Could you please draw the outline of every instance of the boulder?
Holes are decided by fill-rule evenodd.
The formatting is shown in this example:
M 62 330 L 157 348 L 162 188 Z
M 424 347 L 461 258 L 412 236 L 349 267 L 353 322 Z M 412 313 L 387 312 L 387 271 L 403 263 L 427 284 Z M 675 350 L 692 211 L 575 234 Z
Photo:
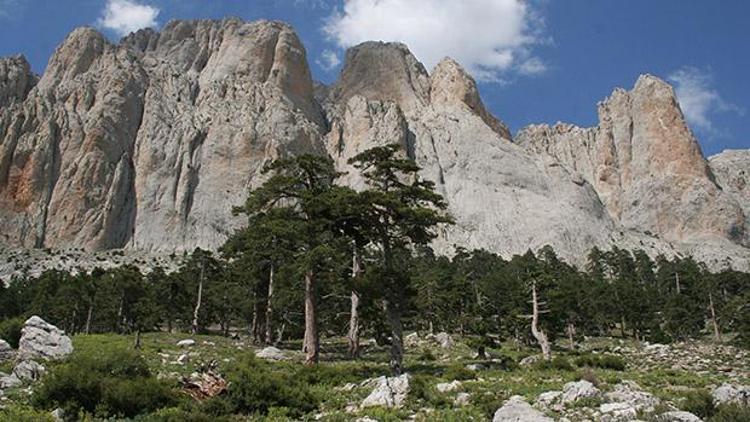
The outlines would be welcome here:
M 0 340 L 0 363 L 11 360 L 15 359 L 15 352 L 7 342 L 1 339 Z
M 616 402 L 614 403 L 607 403 L 600 405 L 599 410 L 603 415 L 606 415 L 610 418 L 614 418 L 614 420 L 630 420 L 634 419 L 638 412 L 635 407 L 628 403 L 622 402 Z
M 465 406 L 470 404 L 471 395 L 469 393 L 461 392 L 462 393 L 458 393 L 454 401 L 454 404 L 458 406 Z
M 0 391 L 12 388 L 19 386 L 23 383 L 15 374 L 8 375 L 0 374 Z
M 277 348 L 273 347 L 267 347 L 255 353 L 257 357 L 268 360 L 277 361 L 285 360 L 288 358 L 283 351 Z
M 714 401 L 714 403 L 718 405 L 728 403 L 740 404 L 741 405 L 750 406 L 750 386 L 744 385 L 734 385 L 725 383 L 713 390 L 712 394 Z
M 437 334 L 433 337 L 434 341 L 438 343 L 439 344 L 441 348 L 446 349 L 450 348 L 453 346 L 454 342 L 452 338 L 448 333 L 442 332 Z
M 616 385 L 612 391 L 605 394 L 606 399 L 613 404 L 625 404 L 633 410 L 633 414 L 639 411 L 650 412 L 660 403 L 660 400 L 651 394 L 642 390 L 639 385 L 631 381 L 623 381 Z M 614 407 L 613 411 L 618 412 L 623 411 L 630 412 L 621 407 Z M 601 411 L 605 414 L 604 410 Z
M 361 402 L 361 407 L 365 407 L 380 406 L 390 408 L 402 406 L 410 390 L 410 383 L 411 377 L 408 373 L 397 377 L 387 377 L 383 376 L 374 380 L 375 387 L 371 393 Z
M 522 359 L 519 363 L 520 366 L 526 367 L 531 366 L 535 364 L 541 360 L 541 356 L 539 355 L 532 355 Z
M 22 329 L 17 356 L 17 360 L 21 361 L 32 360 L 58 360 L 66 357 L 73 352 L 73 348 L 71 340 L 63 331 L 53 325 L 46 322 L 38 316 L 32 316 L 25 323 Z
M 568 383 L 563 387 L 562 398 L 562 403 L 573 403 L 581 399 L 595 397 L 599 396 L 600 390 L 594 386 L 591 382 L 584 380 Z
M 42 377 L 46 371 L 46 368 L 40 364 L 32 360 L 27 360 L 19 362 L 14 368 L 13 371 L 13 375 L 22 381 L 32 382 L 36 381 Z
M 553 419 L 546 416 L 541 412 L 535 409 L 525 401 L 524 397 L 518 396 L 513 396 L 499 409 L 494 413 L 493 422 L 553 422 Z
M 196 344 L 195 340 L 191 339 L 185 339 L 177 342 L 177 346 L 182 347 L 191 347 L 195 345 Z
M 539 408 L 552 410 L 557 411 L 561 411 L 563 407 L 561 403 L 563 392 L 559 391 L 549 391 L 540 394 L 537 398 L 536 404 Z
M 418 346 L 420 342 L 420 338 L 418 333 L 414 332 L 409 334 L 405 336 L 403 341 L 405 347 L 414 347 Z
M 439 383 L 436 385 L 436 389 L 441 393 L 452 392 L 457 390 L 461 387 L 462 383 L 461 382 L 456 380 L 449 383 Z
M 660 422 L 702 422 L 702 420 L 697 416 L 689 412 L 681 411 L 669 411 L 671 412 L 666 412 L 660 415 L 657 419 Z

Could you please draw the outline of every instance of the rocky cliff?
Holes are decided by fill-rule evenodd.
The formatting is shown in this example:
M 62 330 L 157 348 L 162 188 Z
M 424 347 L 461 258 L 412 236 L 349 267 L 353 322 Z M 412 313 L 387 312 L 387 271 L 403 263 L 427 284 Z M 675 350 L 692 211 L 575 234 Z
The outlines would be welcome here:
M 242 203 L 248 189 L 262 182 L 261 167 L 274 158 L 306 152 L 333 156 L 351 186 L 361 187 L 362 181 L 345 162 L 355 154 L 376 145 L 397 142 L 423 167 L 423 176 L 436 182 L 458 224 L 443 231 L 436 245 L 445 252 L 456 246 L 483 248 L 509 255 L 550 244 L 564 256 L 578 262 L 592 246 L 642 247 L 654 254 L 694 253 L 713 264 L 749 265 L 748 195 L 742 167 L 748 157 L 717 157 L 708 164 L 683 118 L 671 87 L 656 78 L 644 75 L 630 92 L 619 90 L 599 106 L 600 126 L 586 129 L 566 125 L 529 127 L 513 140 L 507 127 L 484 107 L 473 79 L 455 62 L 446 58 L 429 73 L 402 44 L 369 42 L 349 50 L 339 81 L 331 86 L 313 86 L 304 48 L 291 27 L 277 22 L 175 21 L 158 32 L 142 30 L 113 45 L 93 29 L 76 29 L 57 50 L 40 80 L 21 57 L 0 60 L 0 241 L 10 246 L 168 251 L 217 246 L 242 222 L 231 215 L 231 207 Z

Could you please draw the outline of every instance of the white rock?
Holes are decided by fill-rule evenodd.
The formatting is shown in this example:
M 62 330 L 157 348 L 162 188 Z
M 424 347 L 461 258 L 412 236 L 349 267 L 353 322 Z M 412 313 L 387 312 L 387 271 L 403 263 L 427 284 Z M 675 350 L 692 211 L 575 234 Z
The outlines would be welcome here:
M 182 347 L 191 347 L 195 345 L 196 344 L 195 340 L 191 339 L 185 339 L 177 342 L 177 346 Z
M 40 364 L 34 361 L 28 360 L 17 363 L 13 370 L 13 374 L 22 381 L 26 381 L 31 382 L 35 381 L 41 378 L 46 371 L 46 368 Z
M 183 365 L 189 361 L 189 354 L 182 354 L 178 357 L 177 361 L 178 363 Z
M 732 403 L 750 406 L 750 386 L 744 385 L 734 385 L 725 383 L 713 390 L 712 395 L 714 399 L 714 403 L 718 405 L 728 403 Z
M 469 405 L 471 400 L 471 396 L 470 394 L 465 392 L 460 392 L 462 393 L 458 393 L 454 401 L 454 404 L 458 406 L 465 406 Z
M 25 323 L 21 331 L 21 335 L 17 357 L 19 361 L 40 359 L 43 360 L 55 360 L 65 358 L 73 352 L 73 347 L 70 338 L 64 334 L 64 332 L 53 325 L 46 322 L 37 316 L 31 316 Z
M 636 408 L 628 403 L 622 402 L 616 402 L 614 403 L 605 403 L 599 406 L 599 410 L 602 414 L 609 415 L 614 417 L 618 419 L 633 419 L 638 412 Z
M 625 380 L 616 385 L 612 391 L 605 394 L 606 399 L 610 402 L 627 404 L 630 407 L 637 411 L 651 412 L 661 401 L 651 394 L 644 391 L 634 382 Z
M 439 383 L 436 385 L 436 389 L 441 393 L 452 392 L 457 390 L 461 387 L 462 383 L 459 381 L 455 380 L 449 383 Z
M 7 342 L 1 339 L 0 340 L 0 363 L 11 360 L 15 358 L 15 352 Z
M 493 422 L 553 422 L 553 419 L 548 417 L 528 404 L 522 396 L 513 396 L 500 408 L 494 413 Z
M 695 415 L 689 412 L 681 411 L 670 411 L 659 415 L 658 420 L 660 422 L 702 422 L 702 419 Z
M 62 408 L 57 408 L 50 413 L 50 416 L 57 422 L 63 422 L 65 413 Z
M 256 357 L 268 360 L 277 361 L 285 360 L 288 358 L 283 351 L 277 348 L 270 346 L 256 352 Z
M 439 344 L 441 348 L 446 349 L 450 348 L 453 346 L 454 342 L 452 338 L 448 333 L 442 332 L 437 334 L 434 337 L 435 341 Z
M 533 365 L 541 360 L 541 356 L 537 355 L 532 355 L 522 359 L 519 363 L 520 366 L 524 366 L 525 367 Z
M 6 375 L 0 376 L 0 391 L 8 389 L 17 387 L 23 384 L 23 381 L 18 378 L 15 374 Z
M 567 383 L 563 388 L 562 399 L 562 403 L 572 403 L 584 398 L 598 397 L 601 391 L 590 382 L 585 380 L 580 381 Z
M 537 398 L 536 403 L 540 408 L 554 410 L 559 411 L 563 409 L 563 404 L 562 406 L 561 400 L 563 393 L 560 391 L 549 391 L 540 394 Z
M 376 385 L 372 392 L 361 402 L 361 407 L 381 406 L 389 408 L 402 406 L 410 390 L 410 383 L 411 377 L 408 373 L 397 377 L 381 377 L 376 379 Z

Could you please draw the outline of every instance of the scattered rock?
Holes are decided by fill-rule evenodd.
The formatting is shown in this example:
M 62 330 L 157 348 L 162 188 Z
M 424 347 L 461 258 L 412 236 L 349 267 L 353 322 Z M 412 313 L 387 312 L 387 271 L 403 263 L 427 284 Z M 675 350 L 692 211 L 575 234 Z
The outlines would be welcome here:
M 380 406 L 389 408 L 396 407 L 400 407 L 404 402 L 409 392 L 411 376 L 407 373 L 397 377 L 380 377 L 375 380 L 376 385 L 372 392 L 367 396 L 361 404 L 361 407 L 365 407 Z
M 624 402 L 616 402 L 614 403 L 607 403 L 600 405 L 599 410 L 602 414 L 608 415 L 613 417 L 616 419 L 625 419 L 629 420 L 635 417 L 637 413 L 637 411 L 634 406 Z
M 1 339 L 0 340 L 0 363 L 11 360 L 15 359 L 15 352 L 7 342 Z
M 450 348 L 455 344 L 452 338 L 449 334 L 444 332 L 441 332 L 431 337 L 433 340 L 439 344 L 441 348 L 446 349 Z
M 681 411 L 671 411 L 662 414 L 658 416 L 657 420 L 660 422 L 702 422 L 702 420 L 697 416 L 689 412 Z
M 187 354 L 183 354 L 179 356 L 176 362 L 182 365 L 183 365 L 189 361 L 189 355 Z
M 46 371 L 45 367 L 38 363 L 34 361 L 30 360 L 20 361 L 14 368 L 13 375 L 22 381 L 26 381 L 31 382 L 38 380 Z
M 286 360 L 287 358 L 283 351 L 277 348 L 270 346 L 272 347 L 267 347 L 257 352 L 256 351 L 256 356 L 260 358 L 268 360 L 277 361 Z
M 211 370 L 201 373 L 194 373 L 188 378 L 184 378 L 181 380 L 183 391 L 197 401 L 202 401 L 219 395 L 227 391 L 228 385 L 226 380 Z
M 564 408 L 561 403 L 561 398 L 564 392 L 558 391 L 549 391 L 543 393 L 539 395 L 536 402 L 537 406 L 543 409 L 547 409 L 556 411 L 560 411 Z
M 462 393 L 458 393 L 454 401 L 454 404 L 458 406 L 465 406 L 470 404 L 471 395 L 469 393 L 461 392 Z
M 725 384 L 713 390 L 712 394 L 715 404 L 719 405 L 720 404 L 731 403 L 750 406 L 750 386 Z
M 65 419 L 65 414 L 62 408 L 57 408 L 50 413 L 51 418 L 57 422 L 63 422 Z
M 14 373 L 10 375 L 4 375 L 0 376 L 0 391 L 12 388 L 19 386 L 23 383 Z
M 533 355 L 522 359 L 519 363 L 520 366 L 528 367 L 540 361 L 541 357 L 541 356 L 537 355 Z
M 72 343 L 69 337 L 65 335 L 63 331 L 53 325 L 46 322 L 38 316 L 31 316 L 25 323 L 22 329 L 17 358 L 20 361 L 33 360 L 37 359 L 46 360 L 56 360 L 64 358 L 71 354 L 73 351 Z
M 484 369 L 484 366 L 480 364 L 469 364 L 465 366 L 467 370 L 476 371 L 474 372 L 480 371 Z
M 525 401 L 523 397 L 519 396 L 513 396 L 499 409 L 494 413 L 493 422 L 553 422 L 553 420 L 534 408 Z
M 191 347 L 195 345 L 196 344 L 195 340 L 191 339 L 186 339 L 184 340 L 178 341 L 177 346 L 182 347 Z
M 591 382 L 584 380 L 568 383 L 563 387 L 562 398 L 562 403 L 573 403 L 581 399 L 599 396 L 600 390 L 594 386 Z
M 630 381 L 623 381 L 614 387 L 613 391 L 607 393 L 605 396 L 608 401 L 614 403 L 625 404 L 633 410 L 633 414 L 639 411 L 650 412 L 660 403 L 659 399 L 655 397 L 651 394 L 642 390 L 640 386 L 634 382 Z M 623 410 L 620 408 L 615 408 L 615 410 Z
M 420 342 L 420 338 L 418 333 L 414 332 L 409 334 L 404 337 L 404 346 L 407 347 L 414 347 L 418 346 Z
M 439 383 L 436 385 L 436 389 L 441 393 L 452 392 L 457 390 L 461 387 L 462 383 L 459 381 L 455 380 L 455 381 L 448 383 Z

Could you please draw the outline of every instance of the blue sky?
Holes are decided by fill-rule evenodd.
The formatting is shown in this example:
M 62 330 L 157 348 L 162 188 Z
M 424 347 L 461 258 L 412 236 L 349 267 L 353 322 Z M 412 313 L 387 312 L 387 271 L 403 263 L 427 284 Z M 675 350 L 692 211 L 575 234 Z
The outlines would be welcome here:
M 172 19 L 217 18 L 234 15 L 250 20 L 263 18 L 284 20 L 294 25 L 306 46 L 315 78 L 329 83 L 336 79 L 345 48 L 367 39 L 404 40 L 428 67 L 447 54 L 459 60 L 479 80 L 482 97 L 489 108 L 515 131 L 528 124 L 562 121 L 587 126 L 596 124 L 596 104 L 618 86 L 630 89 L 640 73 L 651 73 L 669 80 L 676 86 L 681 104 L 707 155 L 729 148 L 750 148 L 750 135 L 746 134 L 750 117 L 750 85 L 747 71 L 750 67 L 750 2 L 743 0 L 527 0 L 323 0 L 0 0 L 0 56 L 23 53 L 41 74 L 52 51 L 73 28 L 84 25 L 97 26 L 114 41 L 129 30 L 144 26 L 160 26 Z

